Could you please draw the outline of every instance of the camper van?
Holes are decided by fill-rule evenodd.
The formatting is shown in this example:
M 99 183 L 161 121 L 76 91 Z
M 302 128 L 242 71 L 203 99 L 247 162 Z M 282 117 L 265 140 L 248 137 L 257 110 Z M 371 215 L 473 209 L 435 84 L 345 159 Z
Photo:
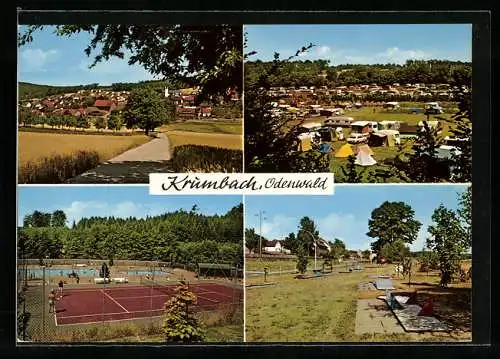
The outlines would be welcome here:
M 356 121 L 352 123 L 351 124 L 351 128 L 353 132 L 358 133 L 369 133 L 377 130 L 378 128 L 378 124 L 377 122 L 369 121 Z
M 439 103 L 435 102 L 428 102 L 430 103 L 426 103 L 424 108 L 425 112 L 423 113 L 428 114 L 442 114 L 443 112 L 443 110 Z
M 330 117 L 326 119 L 323 123 L 323 125 L 337 127 L 337 126 L 344 127 L 350 127 L 354 120 L 352 117 L 338 116 L 333 116 L 335 117 Z
M 400 108 L 400 104 L 397 102 L 387 102 L 383 104 L 383 108 L 390 109 L 398 109 Z

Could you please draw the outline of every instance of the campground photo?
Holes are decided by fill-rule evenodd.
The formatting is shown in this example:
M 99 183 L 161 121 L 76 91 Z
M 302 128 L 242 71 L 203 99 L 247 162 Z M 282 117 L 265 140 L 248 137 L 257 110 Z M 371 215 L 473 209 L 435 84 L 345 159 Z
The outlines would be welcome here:
M 132 342 L 175 343 L 243 342 L 243 208 L 241 196 L 206 196 L 199 198 L 188 196 L 149 196 L 147 187 L 61 187 L 37 187 L 20 187 L 17 263 L 17 342 L 46 343 L 89 342 Z
M 359 183 L 411 183 L 448 182 L 465 183 L 471 181 L 472 156 L 471 152 L 472 126 L 471 100 L 472 52 L 472 26 L 465 24 L 402 24 L 398 25 L 249 25 L 244 28 L 245 45 L 244 81 L 245 103 L 245 172 L 334 172 L 336 182 Z
M 148 25 L 55 25 L 51 26 L 21 25 L 18 31 L 19 55 L 18 112 L 18 182 L 27 184 L 92 183 L 147 183 L 150 172 L 241 172 L 243 167 L 242 108 L 242 26 L 219 25 L 210 27 L 175 25 L 156 26 Z M 186 46 L 178 47 L 179 40 Z
M 472 317 L 471 298 L 472 276 L 471 235 L 471 187 L 466 185 L 412 185 L 340 186 L 334 196 L 250 196 L 245 199 L 245 318 L 246 342 L 472 342 Z

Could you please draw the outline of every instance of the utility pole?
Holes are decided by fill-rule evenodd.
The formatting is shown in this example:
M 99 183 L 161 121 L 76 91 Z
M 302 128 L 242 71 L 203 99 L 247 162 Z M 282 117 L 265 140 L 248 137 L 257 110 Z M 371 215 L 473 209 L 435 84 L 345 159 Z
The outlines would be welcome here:
M 262 216 L 265 214 L 265 211 L 259 211 L 259 213 L 254 215 L 259 217 L 259 256 L 262 261 L 262 220 L 264 220 L 268 219 Z

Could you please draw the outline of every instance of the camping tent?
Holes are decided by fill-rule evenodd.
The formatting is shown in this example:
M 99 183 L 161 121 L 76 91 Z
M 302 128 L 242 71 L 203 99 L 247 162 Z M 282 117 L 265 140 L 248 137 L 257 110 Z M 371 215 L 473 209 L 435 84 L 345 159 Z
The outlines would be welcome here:
M 357 155 L 355 162 L 355 164 L 362 166 L 369 166 L 373 165 L 377 163 L 375 159 L 366 151 L 360 150 Z
M 393 130 L 381 130 L 375 132 L 370 136 L 369 140 L 369 144 L 373 146 L 387 146 L 392 147 L 396 145 L 396 144 L 400 144 L 400 135 L 399 131 Z
M 338 157 L 343 158 L 348 157 L 352 155 L 354 155 L 354 153 L 350 144 L 345 144 L 335 153 L 335 157 Z
M 356 153 L 359 153 L 361 151 L 365 152 L 370 155 L 374 155 L 374 153 L 372 149 L 366 144 L 362 144 L 357 146 L 357 150 Z

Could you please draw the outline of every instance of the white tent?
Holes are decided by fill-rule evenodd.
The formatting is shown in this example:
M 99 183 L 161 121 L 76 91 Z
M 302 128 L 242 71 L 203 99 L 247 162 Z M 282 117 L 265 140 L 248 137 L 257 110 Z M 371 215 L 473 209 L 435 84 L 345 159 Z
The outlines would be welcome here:
M 364 151 L 359 151 L 356 158 L 355 163 L 356 165 L 365 166 L 371 166 L 377 163 L 376 161 L 368 152 Z

